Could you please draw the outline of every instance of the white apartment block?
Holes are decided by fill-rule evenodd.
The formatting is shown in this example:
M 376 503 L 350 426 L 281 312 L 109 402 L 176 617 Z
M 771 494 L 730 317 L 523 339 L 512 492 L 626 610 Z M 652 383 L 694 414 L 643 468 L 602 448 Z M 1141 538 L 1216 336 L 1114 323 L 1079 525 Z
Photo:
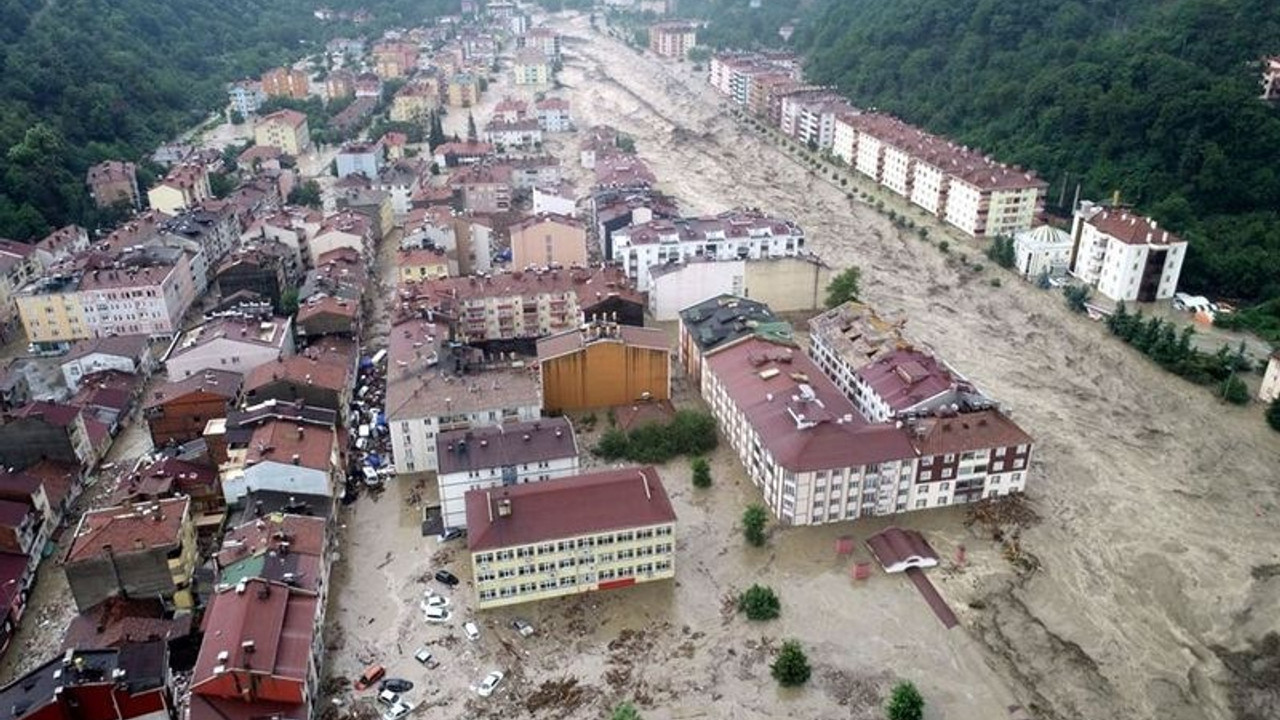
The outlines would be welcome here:
M 788 257 L 797 255 L 804 249 L 805 233 L 791 221 L 772 217 L 755 211 L 737 210 L 708 217 L 654 220 L 614 231 L 612 238 L 612 260 L 620 264 L 642 293 L 651 287 L 651 268 L 696 259 L 734 260 Z
M 1147 302 L 1172 298 L 1176 292 L 1181 268 L 1186 252 L 1187 242 L 1157 225 L 1152 219 L 1124 211 L 1116 211 L 1086 201 L 1075 211 L 1072 231 L 1073 255 L 1071 273 L 1081 280 L 1096 287 L 1098 292 L 1114 301 L 1130 301 Z
M 465 495 L 468 491 L 488 489 L 543 481 L 576 474 L 579 466 L 578 448 L 571 423 L 563 417 L 511 424 L 441 432 L 437 437 L 438 474 L 437 479 L 444 528 L 465 528 L 467 524 Z

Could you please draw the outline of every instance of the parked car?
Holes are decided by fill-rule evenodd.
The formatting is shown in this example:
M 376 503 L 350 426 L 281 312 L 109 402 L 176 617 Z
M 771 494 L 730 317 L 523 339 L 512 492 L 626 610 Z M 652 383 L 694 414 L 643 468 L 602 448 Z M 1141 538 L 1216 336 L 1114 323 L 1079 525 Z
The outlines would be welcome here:
M 451 602 L 449 598 L 444 597 L 440 595 L 434 595 L 424 599 L 420 604 L 424 611 L 431 607 L 443 608 L 447 608 L 451 606 Z
M 503 673 L 499 671 L 493 671 L 488 674 L 476 688 L 476 693 L 482 697 L 487 697 L 491 696 L 504 677 Z
M 521 618 L 516 618 L 512 620 L 512 627 L 523 637 L 528 637 L 535 633 L 534 627 L 527 621 Z
M 422 647 L 417 650 L 414 655 L 415 660 L 429 669 L 433 669 L 438 667 L 438 663 L 431 652 L 426 647 Z
M 410 681 L 400 678 L 390 678 L 381 682 L 381 687 L 384 692 L 400 693 L 404 693 L 412 690 L 414 684 Z
M 430 623 L 447 623 L 451 618 L 451 613 L 447 608 L 439 607 L 427 607 L 424 612 L 425 620 Z
M 414 709 L 415 705 L 402 700 L 383 712 L 382 716 L 383 720 L 398 720 L 406 715 Z
M 464 632 L 470 641 L 475 641 L 479 639 L 480 635 L 479 629 L 475 622 L 471 621 L 467 621 L 463 627 Z
M 459 580 L 454 574 L 447 570 L 437 570 L 434 576 L 435 580 L 450 587 L 456 587 L 460 582 Z
M 398 692 L 390 690 L 384 688 L 379 694 L 377 698 L 377 702 L 388 707 L 394 706 L 400 702 L 400 696 Z
M 450 541 L 452 540 L 466 537 L 466 528 L 454 528 L 445 531 L 445 532 L 437 536 L 437 540 L 441 543 Z
M 385 676 L 385 668 L 380 665 L 370 665 L 356 681 L 354 686 L 357 691 L 361 691 L 373 686 Z

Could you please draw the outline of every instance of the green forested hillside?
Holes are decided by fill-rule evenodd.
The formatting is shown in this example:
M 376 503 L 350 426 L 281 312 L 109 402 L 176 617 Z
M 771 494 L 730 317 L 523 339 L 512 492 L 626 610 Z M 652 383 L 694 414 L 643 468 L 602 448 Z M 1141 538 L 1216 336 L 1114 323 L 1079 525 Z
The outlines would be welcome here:
M 225 102 L 224 83 L 300 57 L 329 35 L 372 30 L 399 22 L 411 22 L 455 4 L 446 0 L 384 0 L 324 2 L 309 0 L 0 0 L 0 183 L 0 237 L 31 239 L 66 221 L 92 225 L 96 218 L 82 181 L 87 166 L 106 158 L 136 159 Z M 359 27 L 318 23 L 311 11 L 321 5 L 337 8 L 367 6 L 374 14 L 374 23 Z
M 1280 53 L 1280 3 L 1273 0 L 821 0 L 804 21 L 795 41 L 808 58 L 812 80 L 840 86 L 859 107 L 878 107 L 1007 160 L 1036 168 L 1051 181 L 1050 204 L 1057 204 L 1066 179 L 1068 206 L 1077 182 L 1086 197 L 1105 200 L 1113 191 L 1192 240 L 1183 278 L 1184 288 L 1250 300 L 1280 297 L 1280 110 L 1260 103 L 1260 56 Z

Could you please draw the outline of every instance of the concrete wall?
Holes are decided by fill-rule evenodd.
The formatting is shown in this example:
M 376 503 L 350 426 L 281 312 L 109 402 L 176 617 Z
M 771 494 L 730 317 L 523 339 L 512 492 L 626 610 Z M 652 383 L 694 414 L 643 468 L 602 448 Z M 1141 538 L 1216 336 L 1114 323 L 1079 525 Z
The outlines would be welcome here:
M 84 611 L 110 597 L 120 595 L 135 597 L 171 596 L 176 590 L 167 557 L 167 549 L 140 551 L 117 551 L 109 555 L 100 552 L 96 557 L 65 565 L 65 571 L 77 608 Z
M 831 268 L 804 258 L 776 258 L 763 260 L 696 262 L 654 276 L 650 290 L 649 308 L 656 321 L 676 320 L 680 310 L 707 299 L 725 293 L 739 295 L 767 304 L 776 312 L 790 312 L 821 308 L 833 272 Z

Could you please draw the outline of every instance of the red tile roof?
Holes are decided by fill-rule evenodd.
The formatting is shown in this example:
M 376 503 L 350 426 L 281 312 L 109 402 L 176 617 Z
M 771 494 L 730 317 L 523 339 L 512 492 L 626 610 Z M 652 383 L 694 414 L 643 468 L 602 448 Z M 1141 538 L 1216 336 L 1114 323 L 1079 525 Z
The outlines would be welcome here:
M 183 497 L 127 506 L 119 506 L 86 512 L 83 516 L 65 558 L 65 562 L 72 563 L 97 557 L 108 544 L 117 555 L 136 551 L 173 547 L 180 544 L 183 522 L 189 511 L 189 498 Z
M 351 364 L 336 362 L 322 362 L 321 360 L 300 355 L 294 355 L 263 364 L 253 369 L 246 378 L 243 388 L 246 393 L 251 393 L 264 387 L 278 383 L 289 383 L 314 386 L 339 393 L 351 382 Z
M 350 300 L 333 296 L 326 296 L 317 298 L 313 296 L 306 301 L 299 309 L 295 321 L 300 325 L 311 319 L 324 315 L 334 315 L 354 319 L 359 313 L 359 307 L 357 302 Z
M 13 411 L 14 417 L 31 418 L 40 418 L 51 425 L 64 428 L 72 425 L 81 413 L 80 408 L 70 405 L 41 401 L 34 401 Z
M 155 498 L 178 494 L 199 497 L 217 494 L 219 486 L 219 478 L 216 469 L 210 466 L 188 462 L 172 457 L 165 457 L 123 479 L 112 496 L 118 504 L 133 498 Z
M 264 123 L 271 122 L 280 122 L 295 128 L 300 126 L 307 120 L 307 116 L 303 113 L 289 109 L 282 109 L 263 117 L 260 122 Z
M 656 469 L 649 466 L 625 468 L 488 490 L 473 490 L 466 494 L 468 545 L 471 552 L 574 537 L 608 531 L 674 523 L 676 515 Z M 510 514 L 503 516 L 500 509 L 507 503 Z
M 225 535 L 221 549 L 215 555 L 219 567 L 226 567 L 247 557 L 281 550 L 281 543 L 288 542 L 287 552 L 316 556 L 324 555 L 326 531 L 326 522 L 325 518 L 277 513 L 268 515 L 230 530 Z
M 65 633 L 62 648 L 79 650 L 114 648 L 127 643 L 174 639 L 186 636 L 191 630 L 191 614 L 176 616 L 171 619 L 164 618 L 164 605 L 157 599 L 127 599 L 119 597 L 112 597 L 80 613 L 73 618 Z
M 0 527 L 17 529 L 21 525 L 34 510 L 29 503 L 0 499 Z
M 212 600 L 204 622 L 204 639 L 192 674 L 191 689 L 193 695 L 240 697 L 231 681 L 223 685 L 222 678 L 229 674 L 243 675 L 251 669 L 261 682 L 248 684 L 258 689 L 257 698 L 251 690 L 243 700 L 302 700 L 303 687 L 307 681 L 313 626 L 319 599 L 314 595 L 291 592 L 287 586 L 258 579 L 245 580 L 243 591 L 238 587 L 219 592 Z M 226 672 L 215 674 L 214 669 L 220 665 Z M 227 660 L 218 660 L 219 654 L 226 652 Z M 251 650 L 244 646 L 247 641 L 253 641 Z
M 1166 245 L 1183 242 L 1182 238 L 1164 229 L 1159 228 L 1157 222 L 1145 216 L 1107 210 L 1103 210 L 1087 220 L 1088 224 L 1093 225 L 1097 230 L 1126 244 L 1135 245 Z
M 891 527 L 868 538 L 866 542 L 872 552 L 887 572 L 900 572 L 910 567 L 931 567 L 937 564 L 938 556 L 920 532 L 913 530 L 905 530 L 895 527 Z
M 778 465 L 794 472 L 850 467 L 914 457 L 915 452 L 906 433 L 893 425 L 869 425 L 849 401 L 808 357 L 801 353 L 756 337 L 751 337 L 707 356 L 704 364 L 719 380 L 732 401 L 742 412 Z M 812 392 L 812 400 L 803 399 L 804 392 Z
M 237 397 L 243 383 L 243 375 L 234 372 L 212 369 L 178 381 L 171 381 L 159 386 L 148 401 L 146 407 L 156 407 L 186 396 L 197 393 L 210 393 L 230 399 Z
M 23 471 L 28 475 L 39 479 L 42 484 L 51 507 L 57 508 L 68 499 L 80 476 L 80 468 L 74 464 L 47 458 Z

